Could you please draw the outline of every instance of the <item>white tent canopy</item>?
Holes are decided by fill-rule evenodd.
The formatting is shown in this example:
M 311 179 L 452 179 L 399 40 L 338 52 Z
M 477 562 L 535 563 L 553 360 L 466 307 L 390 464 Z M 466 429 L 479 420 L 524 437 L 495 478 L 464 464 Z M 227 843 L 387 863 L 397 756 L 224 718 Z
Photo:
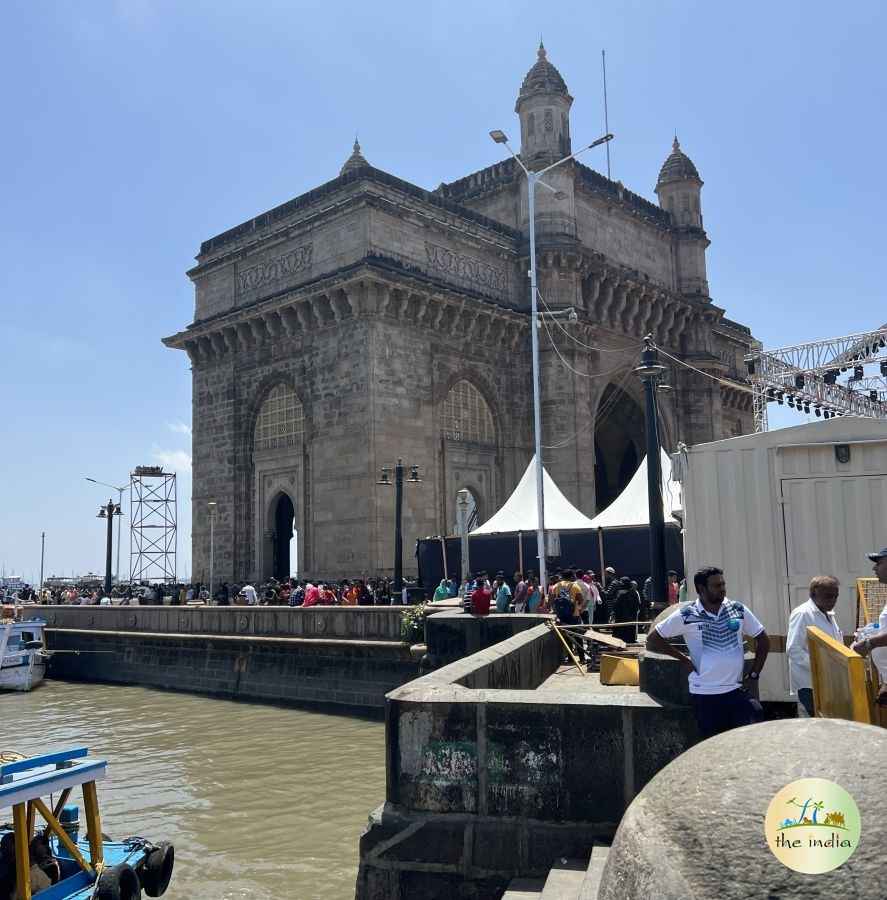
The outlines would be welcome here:
M 589 527 L 601 529 L 649 525 L 648 491 L 647 480 L 647 461 L 646 456 L 632 479 L 620 495 L 604 510 L 592 519 Z M 681 509 L 680 484 L 671 479 L 671 461 L 667 453 L 660 448 L 662 481 L 663 515 L 665 524 L 679 524 L 671 511 Z
M 501 533 L 534 532 L 538 529 L 536 462 L 535 455 L 531 460 L 521 480 L 512 494 L 500 510 L 489 520 L 469 533 L 473 536 Z M 543 487 L 544 521 L 546 531 L 565 530 L 580 530 L 595 527 L 590 519 L 569 503 L 543 468 Z

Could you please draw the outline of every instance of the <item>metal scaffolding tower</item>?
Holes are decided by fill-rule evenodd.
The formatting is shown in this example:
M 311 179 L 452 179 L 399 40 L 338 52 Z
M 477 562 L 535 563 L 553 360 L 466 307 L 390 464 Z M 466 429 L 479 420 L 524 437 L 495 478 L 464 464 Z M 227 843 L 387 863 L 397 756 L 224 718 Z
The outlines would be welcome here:
M 164 473 L 161 466 L 137 466 L 131 474 L 131 576 L 134 581 L 164 582 L 168 583 L 177 581 L 176 558 L 177 536 L 176 473 Z
M 767 404 L 771 402 L 786 403 L 790 408 L 824 417 L 850 415 L 887 420 L 887 323 L 878 329 L 868 332 L 768 351 L 761 348 L 746 357 L 749 381 L 754 389 L 754 412 L 757 431 L 767 431 Z M 866 375 L 866 368 L 879 362 L 880 376 Z M 849 372 L 841 384 L 837 379 Z

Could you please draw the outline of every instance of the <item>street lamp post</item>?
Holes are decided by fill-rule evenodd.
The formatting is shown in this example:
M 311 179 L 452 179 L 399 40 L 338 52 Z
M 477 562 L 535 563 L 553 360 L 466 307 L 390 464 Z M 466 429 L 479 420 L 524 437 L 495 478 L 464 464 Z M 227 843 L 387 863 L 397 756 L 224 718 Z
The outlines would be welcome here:
M 106 573 L 105 571 L 104 590 L 105 596 L 110 596 L 111 592 L 112 572 L 113 526 L 113 519 L 115 515 L 122 515 L 120 505 L 114 503 L 113 499 L 109 499 L 108 504 L 100 508 L 97 518 L 107 518 Z
M 544 595 L 547 584 L 545 545 L 544 495 L 543 484 L 544 473 L 541 442 L 541 413 L 538 330 L 535 197 L 536 184 L 540 184 L 554 193 L 558 199 L 565 199 L 566 195 L 541 180 L 542 176 L 584 151 L 606 143 L 614 136 L 609 134 L 537 172 L 529 170 L 509 145 L 507 136 L 499 129 L 489 132 L 494 141 L 504 145 L 514 158 L 526 176 L 528 196 L 529 240 L 530 266 L 529 272 L 531 295 L 531 338 L 536 478 L 537 505 L 538 513 L 537 542 L 540 587 Z
M 95 479 L 90 477 L 84 477 L 87 481 L 114 489 L 118 491 L 118 509 L 121 509 L 122 515 L 122 492 L 129 485 L 119 486 L 115 486 Z M 122 528 L 118 528 L 116 571 L 115 577 L 118 587 L 120 583 L 120 554 L 121 534 Z
M 646 404 L 645 414 L 647 461 L 648 501 L 650 528 L 649 542 L 652 595 L 652 603 L 657 604 L 667 603 L 666 585 L 664 520 L 660 450 L 658 395 L 662 374 L 666 369 L 659 361 L 658 350 L 652 340 L 652 335 L 644 337 L 644 347 L 641 365 L 634 371 L 643 380 Z
M 394 558 L 394 590 L 400 598 L 403 587 L 402 542 L 402 503 L 405 466 L 399 457 L 397 464 L 393 469 L 395 477 L 395 535 Z M 383 485 L 390 485 L 391 468 L 386 467 L 381 470 L 381 474 L 378 484 Z M 410 469 L 410 474 L 407 480 L 411 483 L 421 483 L 417 466 L 413 465 Z
M 207 505 L 209 509 L 210 519 L 210 545 L 209 568 L 209 589 L 210 605 L 212 602 L 213 597 L 214 567 L 214 531 L 215 519 L 217 511 L 217 503 L 214 501 L 209 501 Z

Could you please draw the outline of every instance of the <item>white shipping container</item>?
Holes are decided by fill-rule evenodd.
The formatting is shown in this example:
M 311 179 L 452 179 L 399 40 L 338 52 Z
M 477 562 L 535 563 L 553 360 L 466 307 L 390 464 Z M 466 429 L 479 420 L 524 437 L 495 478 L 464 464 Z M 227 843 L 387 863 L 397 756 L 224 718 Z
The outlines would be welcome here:
M 842 590 L 834 613 L 846 638 L 856 627 L 856 578 L 872 576 L 872 565 L 865 554 L 887 546 L 887 422 L 863 418 L 841 417 L 780 430 L 698 445 L 674 455 L 674 477 L 682 482 L 684 543 L 688 596 L 693 596 L 692 574 L 703 565 L 716 565 L 725 571 L 728 598 L 747 604 L 773 638 L 773 647 L 760 681 L 760 699 L 782 701 L 797 699 L 789 692 L 787 659 L 784 652 L 790 610 L 807 600 L 809 582 L 816 574 L 831 573 L 839 578 Z

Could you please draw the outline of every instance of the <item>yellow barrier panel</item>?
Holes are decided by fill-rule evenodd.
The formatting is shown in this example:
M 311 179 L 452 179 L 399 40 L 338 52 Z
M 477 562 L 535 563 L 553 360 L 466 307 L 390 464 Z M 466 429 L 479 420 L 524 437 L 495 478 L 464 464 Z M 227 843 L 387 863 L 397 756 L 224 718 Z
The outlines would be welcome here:
M 877 621 L 887 602 L 887 585 L 882 584 L 875 578 L 858 578 L 856 582 L 857 594 L 857 627 L 860 628 L 866 624 Z
M 816 627 L 806 626 L 810 658 L 814 704 L 817 716 L 827 718 L 841 718 L 868 724 L 873 724 L 872 711 L 864 659 Z

